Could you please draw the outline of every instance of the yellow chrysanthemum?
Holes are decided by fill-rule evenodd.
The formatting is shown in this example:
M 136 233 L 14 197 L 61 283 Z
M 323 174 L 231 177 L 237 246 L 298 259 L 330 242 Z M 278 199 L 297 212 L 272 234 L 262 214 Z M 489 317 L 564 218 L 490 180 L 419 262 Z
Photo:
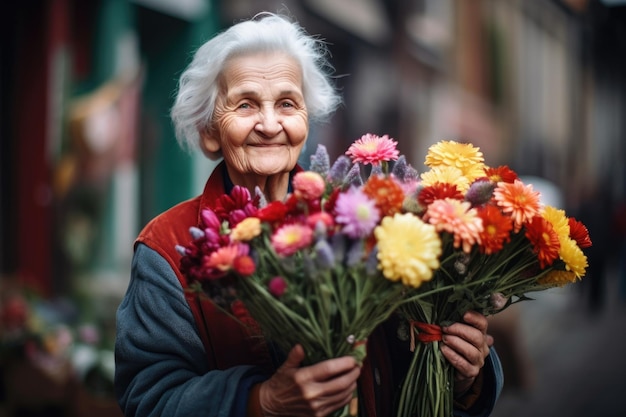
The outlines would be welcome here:
M 566 269 L 573 272 L 579 280 L 584 276 L 588 265 L 587 258 L 574 240 L 570 238 L 561 241 L 561 247 L 559 253 L 560 257 L 566 265 Z
M 570 230 L 568 219 L 566 215 L 564 210 L 558 209 L 551 206 L 545 206 L 542 211 L 541 215 L 545 219 L 551 223 L 561 243 L 569 238 Z
M 456 185 L 458 190 L 464 194 L 469 189 L 470 183 L 469 179 L 463 175 L 463 173 L 460 169 L 450 166 L 436 166 L 438 167 L 433 167 L 428 171 L 425 172 L 420 175 L 421 179 L 421 185 L 426 186 L 431 186 L 438 182 Z
M 468 143 L 461 143 L 453 141 L 440 141 L 430 147 L 424 164 L 432 168 L 442 166 L 450 166 L 459 169 L 466 178 L 472 183 L 477 178 L 485 176 L 484 167 L 485 169 L 483 154 L 480 149 Z
M 552 285 L 556 286 L 561 287 L 567 284 L 575 282 L 577 278 L 575 273 L 571 271 L 556 270 L 552 270 L 547 274 L 542 277 L 537 282 L 542 285 Z
M 243 220 L 237 224 L 231 232 L 230 237 L 232 241 L 248 241 L 261 234 L 261 223 L 259 218 L 253 217 L 248 217 Z
M 402 280 L 404 284 L 417 288 L 424 282 L 432 279 L 433 271 L 439 267 L 439 257 L 442 252 L 442 244 L 434 226 L 425 223 L 419 218 L 409 213 L 384 217 L 381 223 L 374 231 L 378 246 L 378 253 L 379 267 L 386 278 L 392 281 Z

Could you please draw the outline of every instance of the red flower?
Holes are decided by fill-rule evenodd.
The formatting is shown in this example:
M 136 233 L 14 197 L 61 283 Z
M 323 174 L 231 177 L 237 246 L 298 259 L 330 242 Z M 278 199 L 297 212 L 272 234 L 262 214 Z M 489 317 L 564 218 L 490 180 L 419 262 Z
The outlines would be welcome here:
M 559 242 L 558 236 L 551 223 L 542 217 L 540 216 L 534 216 L 526 225 L 526 230 L 525 235 L 533 246 L 533 250 L 537 255 L 540 265 L 542 269 L 552 264 L 559 256 L 560 243 Z
M 512 219 L 508 216 L 505 216 L 497 207 L 489 205 L 478 207 L 478 216 L 482 219 L 483 225 L 483 230 L 480 234 L 480 251 L 488 255 L 498 252 L 502 249 L 504 244 L 510 241 L 510 233 L 513 227 Z
M 214 210 L 216 215 L 221 219 L 228 220 L 231 226 L 235 225 L 246 217 L 256 215 L 259 198 L 255 197 L 253 200 L 247 188 L 235 185 L 229 195 L 225 194 L 221 196 L 216 200 Z
M 282 220 L 286 217 L 288 211 L 288 207 L 282 202 L 278 201 L 272 201 L 262 208 L 258 210 L 256 216 L 263 222 L 273 223 L 278 222 Z
M 437 182 L 432 185 L 424 187 L 419 193 L 417 198 L 420 205 L 425 207 L 431 204 L 434 200 L 448 198 L 459 200 L 463 200 L 463 194 L 460 192 L 455 184 Z
M 570 237 L 576 241 L 577 245 L 581 248 L 587 248 L 592 246 L 592 242 L 590 238 L 588 230 L 584 224 L 574 218 L 570 217 L 568 221 L 570 229 Z
M 489 180 L 495 183 L 501 182 L 512 183 L 518 178 L 517 173 L 510 169 L 508 166 L 504 165 L 505 166 L 501 166 L 494 168 L 485 168 L 485 173 Z
M 233 262 L 233 270 L 238 274 L 242 276 L 248 276 L 253 274 L 256 270 L 256 266 L 252 258 L 248 255 L 244 255 L 236 258 Z

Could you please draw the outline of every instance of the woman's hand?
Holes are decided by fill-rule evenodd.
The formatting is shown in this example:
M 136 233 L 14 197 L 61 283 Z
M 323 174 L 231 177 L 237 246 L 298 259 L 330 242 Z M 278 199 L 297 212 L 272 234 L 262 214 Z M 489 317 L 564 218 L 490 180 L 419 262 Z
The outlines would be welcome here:
M 469 311 L 463 315 L 463 322 L 459 322 L 443 328 L 443 337 L 441 347 L 441 351 L 444 356 L 452 365 L 455 369 L 455 382 L 454 393 L 458 394 L 466 392 L 471 386 L 482 368 L 489 353 L 489 347 L 493 342 L 492 337 L 487 334 L 488 321 L 484 315 L 474 311 Z
M 259 398 L 262 411 L 267 416 L 325 416 L 349 403 L 357 386 L 357 380 L 360 374 L 360 368 L 354 359 L 348 356 L 327 360 L 311 366 L 299 367 L 305 355 L 302 345 L 297 345 L 290 351 L 286 360 L 283 364 L 270 379 L 261 384 Z

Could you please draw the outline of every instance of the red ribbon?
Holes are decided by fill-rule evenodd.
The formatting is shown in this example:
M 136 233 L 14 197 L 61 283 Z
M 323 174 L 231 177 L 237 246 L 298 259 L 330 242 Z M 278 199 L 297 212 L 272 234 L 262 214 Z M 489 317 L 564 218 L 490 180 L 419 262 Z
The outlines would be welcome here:
M 417 328 L 417 340 L 422 343 L 429 343 L 442 340 L 442 330 L 441 326 L 435 324 L 431 324 L 413 320 L 409 322 L 411 327 L 410 329 L 411 337 L 410 346 L 410 350 L 414 352 L 415 346 L 415 328 Z

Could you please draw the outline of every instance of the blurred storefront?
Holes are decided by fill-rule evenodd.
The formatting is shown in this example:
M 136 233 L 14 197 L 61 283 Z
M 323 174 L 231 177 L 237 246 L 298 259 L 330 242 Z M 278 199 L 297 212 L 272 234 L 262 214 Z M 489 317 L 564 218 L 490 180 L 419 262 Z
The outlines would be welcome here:
M 288 12 L 309 31 L 327 40 L 345 104 L 329 123 L 312 126 L 308 150 L 323 142 L 335 157 L 363 133 L 389 134 L 419 170 L 429 145 L 443 139 L 469 141 L 481 147 L 490 165 L 508 164 L 521 174 L 545 179 L 560 188 L 566 207 L 575 209 L 601 187 L 612 202 L 625 201 L 626 173 L 623 162 L 626 151 L 626 5 L 618 1 L 584 0 L 237 0 L 31 0 L 4 4 L 1 24 L 0 77 L 0 268 L 0 307 L 7 306 L 7 296 L 23 287 L 35 293 L 38 300 L 70 299 L 74 305 L 70 319 L 79 322 L 86 317 L 100 326 L 110 346 L 115 309 L 127 285 L 134 237 L 150 218 L 178 202 L 199 193 L 213 164 L 199 157 L 192 157 L 178 149 L 168 115 L 179 75 L 196 47 L 223 27 L 263 10 Z

